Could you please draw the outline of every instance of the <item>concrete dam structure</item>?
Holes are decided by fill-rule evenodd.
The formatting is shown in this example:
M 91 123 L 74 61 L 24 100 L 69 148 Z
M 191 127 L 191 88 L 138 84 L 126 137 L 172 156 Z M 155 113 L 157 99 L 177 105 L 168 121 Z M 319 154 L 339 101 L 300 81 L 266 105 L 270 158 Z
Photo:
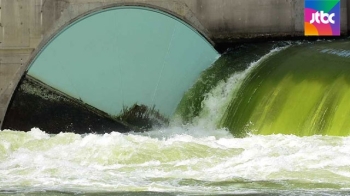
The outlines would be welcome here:
M 121 195 L 138 196 L 213 195 L 349 195 L 350 185 L 350 33 L 350 0 L 113 0 L 0 0 L 0 195 Z M 306 34 L 338 35 L 340 28 L 341 37 L 304 36 L 304 24 Z M 313 23 L 311 18 L 322 20 L 320 15 L 328 16 L 329 23 Z
M 17 97 L 23 101 L 20 89 L 16 96 L 15 91 L 21 84 L 25 93 L 41 97 L 41 101 L 54 100 L 71 102 L 67 108 L 78 105 L 85 105 L 91 110 L 97 110 L 102 115 L 118 117 L 122 112 L 132 108 L 142 109 L 143 106 L 154 109 L 156 116 L 171 117 L 183 95 L 194 83 L 202 71 L 209 67 L 218 58 L 219 53 L 214 49 L 223 44 L 229 44 L 244 39 L 273 37 L 303 36 L 303 1 L 253 0 L 246 1 L 242 0 L 232 1 L 226 0 L 216 1 L 204 0 L 152 1 L 125 1 L 77 0 L 73 1 L 49 0 L 45 1 L 39 0 L 18 1 L 2 0 L 1 5 L 1 25 L 2 31 L 0 51 L 0 129 L 6 120 L 11 123 L 17 124 L 10 116 L 18 116 L 22 103 L 17 104 L 17 109 L 8 112 L 8 105 Z M 341 33 L 346 36 L 350 29 L 349 0 L 342 0 L 341 5 Z M 52 115 L 60 105 L 53 105 L 49 112 L 41 114 L 40 118 Z M 29 110 L 34 110 L 40 106 L 34 104 Z M 21 119 L 28 119 L 28 116 L 21 116 Z M 33 88 L 33 85 L 41 88 Z

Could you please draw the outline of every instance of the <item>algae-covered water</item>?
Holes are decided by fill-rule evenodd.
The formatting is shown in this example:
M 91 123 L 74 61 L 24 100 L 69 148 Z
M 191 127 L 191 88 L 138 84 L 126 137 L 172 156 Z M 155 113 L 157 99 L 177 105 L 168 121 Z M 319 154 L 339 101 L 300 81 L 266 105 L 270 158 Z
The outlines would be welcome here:
M 77 134 L 73 133 L 47 134 L 48 130 L 42 130 L 35 128 L 28 132 L 6 130 L 0 131 L 0 195 L 204 195 L 350 195 L 350 104 L 347 103 L 350 98 L 350 40 L 337 41 L 297 42 L 273 42 L 261 44 L 249 44 L 241 45 L 226 52 L 209 70 L 205 71 L 190 91 L 184 96 L 169 127 L 159 128 L 143 133 L 132 133 L 121 134 L 116 131 L 108 134 Z

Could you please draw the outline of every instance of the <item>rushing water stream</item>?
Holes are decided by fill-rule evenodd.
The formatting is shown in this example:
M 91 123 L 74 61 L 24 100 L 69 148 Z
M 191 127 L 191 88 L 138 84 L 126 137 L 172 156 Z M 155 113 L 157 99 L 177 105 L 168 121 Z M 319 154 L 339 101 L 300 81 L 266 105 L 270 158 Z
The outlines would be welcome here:
M 85 134 L 63 133 L 51 135 L 35 127 L 29 132 L 6 130 L 0 131 L 0 195 L 68 195 L 72 194 L 101 195 L 117 194 L 124 195 L 218 195 L 222 194 L 263 195 L 339 195 L 350 194 L 350 106 L 347 102 L 350 98 L 350 41 L 343 41 L 304 43 L 288 43 L 284 42 L 255 45 L 249 44 L 234 48 L 222 55 L 212 68 L 203 73 L 200 79 L 184 97 L 170 126 L 143 133 L 135 133 Z

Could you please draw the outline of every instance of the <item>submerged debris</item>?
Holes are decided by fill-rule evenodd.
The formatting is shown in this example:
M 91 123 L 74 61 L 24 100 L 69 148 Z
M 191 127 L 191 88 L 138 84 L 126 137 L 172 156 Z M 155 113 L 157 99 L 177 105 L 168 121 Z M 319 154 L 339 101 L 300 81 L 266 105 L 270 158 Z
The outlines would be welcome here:
M 139 131 L 146 131 L 151 129 L 155 127 L 158 127 L 166 125 L 169 123 L 169 120 L 165 117 L 161 115 L 159 111 L 155 109 L 155 106 L 151 107 L 153 108 L 148 108 L 148 107 L 142 104 L 134 104 L 132 107 L 128 108 L 129 107 L 124 107 L 120 116 L 116 117 L 118 120 L 126 123 L 134 127 Z

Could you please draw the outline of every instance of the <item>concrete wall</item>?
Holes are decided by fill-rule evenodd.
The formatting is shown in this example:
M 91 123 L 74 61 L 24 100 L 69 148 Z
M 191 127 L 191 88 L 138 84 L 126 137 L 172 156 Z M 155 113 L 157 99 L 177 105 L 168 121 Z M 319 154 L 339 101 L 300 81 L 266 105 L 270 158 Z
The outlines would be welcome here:
M 145 4 L 165 9 L 190 23 L 216 43 L 233 41 L 237 39 L 244 38 L 292 35 L 298 36 L 303 35 L 304 27 L 304 1 L 302 0 L 166 0 L 103 0 L 68 0 L 64 1 L 60 0 L 47 0 L 43 6 L 43 26 L 44 36 L 49 35 L 67 22 L 73 18 L 86 12 L 106 6 L 118 4 Z M 347 33 L 350 25 L 347 21 L 349 16 L 348 6 L 350 0 L 341 0 L 341 25 L 342 33 Z
M 34 51 L 42 45 L 61 28 L 69 23 L 77 17 L 91 11 L 100 9 L 104 7 L 127 4 L 146 5 L 168 11 L 169 12 L 188 22 L 215 43 L 223 43 L 232 42 L 241 38 L 269 37 L 290 35 L 295 36 L 303 35 L 303 16 L 304 0 L 0 0 L 0 128 L 8 104 L 16 85 L 26 69 L 28 60 L 35 55 Z M 341 0 L 341 11 L 342 33 L 345 34 L 350 31 L 350 0 Z

